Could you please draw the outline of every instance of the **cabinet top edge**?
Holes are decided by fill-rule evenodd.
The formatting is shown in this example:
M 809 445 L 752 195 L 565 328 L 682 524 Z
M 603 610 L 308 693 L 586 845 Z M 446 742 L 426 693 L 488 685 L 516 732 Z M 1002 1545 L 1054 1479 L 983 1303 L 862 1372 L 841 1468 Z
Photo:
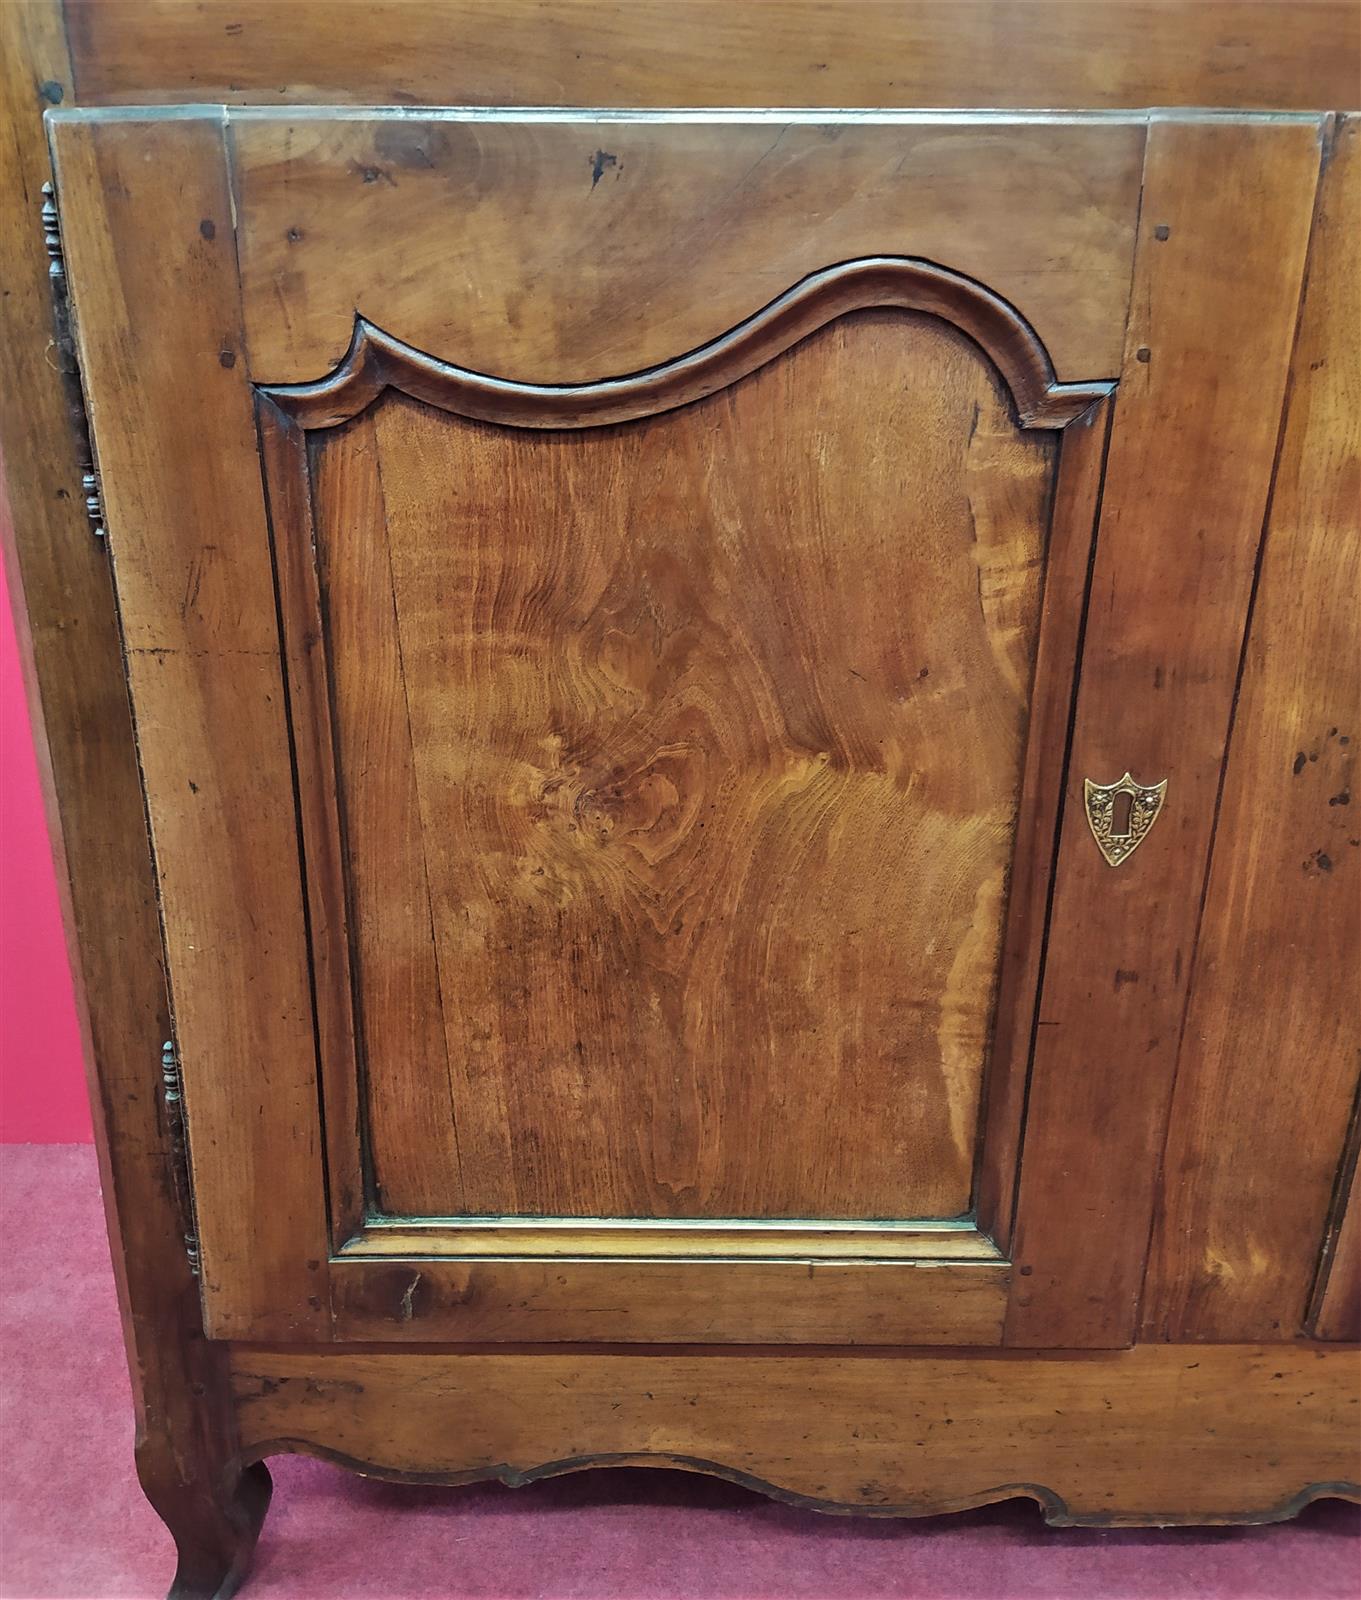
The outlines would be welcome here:
M 320 121 L 353 122 L 380 120 L 463 123 L 640 124 L 711 125 L 715 124 L 822 125 L 834 124 L 938 127 L 979 125 L 1028 126 L 1100 125 L 1143 126 L 1153 121 L 1311 124 L 1335 113 L 1327 109 L 1275 111 L 1152 107 L 1121 110 L 1017 110 L 990 108 L 967 110 L 888 110 L 872 108 L 614 108 L 489 106 L 302 104 L 254 105 L 185 102 L 172 105 L 123 105 L 50 108 L 44 118 L 54 125 L 90 122 L 158 122 L 212 119 L 236 123 Z

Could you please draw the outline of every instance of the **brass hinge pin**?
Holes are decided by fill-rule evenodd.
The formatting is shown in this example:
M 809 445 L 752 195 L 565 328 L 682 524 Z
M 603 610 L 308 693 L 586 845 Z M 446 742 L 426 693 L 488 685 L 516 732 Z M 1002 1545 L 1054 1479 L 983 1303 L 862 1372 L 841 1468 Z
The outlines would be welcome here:
M 176 1194 L 185 1224 L 184 1244 L 192 1275 L 199 1277 L 199 1246 L 193 1201 L 183 1103 L 183 1087 L 178 1057 L 172 1040 L 163 1042 L 161 1061 L 163 1099 Z

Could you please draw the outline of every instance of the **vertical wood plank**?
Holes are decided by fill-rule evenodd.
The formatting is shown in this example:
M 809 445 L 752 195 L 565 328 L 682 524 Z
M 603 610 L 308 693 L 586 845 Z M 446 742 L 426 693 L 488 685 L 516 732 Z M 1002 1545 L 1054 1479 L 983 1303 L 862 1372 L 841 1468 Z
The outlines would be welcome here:
M 1125 1344 L 1133 1334 L 1190 963 L 1246 613 L 1267 499 L 1319 166 L 1318 124 L 1155 119 L 1150 127 L 1130 323 L 1107 471 L 1023 1154 L 1014 1255 L 1018 1268 L 1006 1332 L 1009 1344 L 1082 1347 Z M 1128 768 L 1140 782 L 1170 781 L 1163 814 L 1138 851 L 1117 869 L 1107 866 L 1090 835 L 1083 808 L 1083 778 L 1110 783 Z
M 1361 938 L 1361 797 L 1354 794 L 1356 752 L 1361 746 L 1361 509 L 1361 120 L 1352 118 L 1338 128 L 1320 195 L 1278 471 L 1247 650 L 1172 1112 L 1162 1195 L 1145 1295 L 1144 1333 L 1165 1339 L 1269 1339 L 1298 1330 L 1305 1312 L 1356 1089 L 1361 1007 L 1356 962 Z
M 230 195 L 220 118 L 197 114 L 100 122 L 64 117 L 53 121 L 53 147 L 66 218 L 67 257 L 106 510 L 158 879 L 201 1232 L 204 1304 L 209 1331 L 222 1336 L 325 1336 L 325 1235 L 312 1013 L 274 591 L 250 390 L 242 342 Z

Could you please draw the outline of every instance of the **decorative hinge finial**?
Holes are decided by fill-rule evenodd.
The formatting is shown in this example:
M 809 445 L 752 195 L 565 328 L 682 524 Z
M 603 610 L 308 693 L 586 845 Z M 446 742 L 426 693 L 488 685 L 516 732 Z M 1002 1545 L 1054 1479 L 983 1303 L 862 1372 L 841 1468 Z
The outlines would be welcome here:
M 52 280 L 64 282 L 65 274 L 63 250 L 54 187 L 51 182 L 43 183 L 41 213 L 46 248 L 49 259 L 49 275 Z
M 182 1215 L 188 1226 L 183 1238 L 191 1274 L 197 1278 L 200 1270 L 199 1247 L 192 1196 L 183 1105 L 183 1089 L 179 1063 L 173 1040 L 163 1042 L 161 1062 L 163 1099 L 176 1192 Z
M 52 346 L 64 384 L 82 478 L 82 491 L 86 513 L 94 534 L 102 539 L 105 534 L 102 494 L 94 458 L 80 372 L 71 325 L 70 305 L 59 214 L 53 183 L 47 182 L 42 187 L 41 219 L 49 262 L 49 280 L 53 299 L 55 334 Z

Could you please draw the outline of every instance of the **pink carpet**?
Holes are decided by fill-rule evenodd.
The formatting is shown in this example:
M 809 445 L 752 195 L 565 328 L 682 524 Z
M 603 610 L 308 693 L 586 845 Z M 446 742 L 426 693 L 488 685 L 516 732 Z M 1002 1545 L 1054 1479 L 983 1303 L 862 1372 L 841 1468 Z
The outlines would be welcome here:
M 368 1482 L 306 1458 L 274 1458 L 275 1498 L 244 1595 L 252 1600 L 724 1600 L 1212 1600 L 1355 1600 L 1361 1593 L 1361 1511 L 1335 1502 L 1316 1503 L 1296 1522 L 1264 1528 L 1146 1531 L 1047 1530 L 1028 1501 L 914 1523 L 852 1520 L 793 1510 L 721 1482 L 667 1471 L 596 1471 L 524 1488 L 419 1489 Z M 173 1568 L 170 1540 L 139 1494 L 132 1468 L 130 1406 L 92 1149 L 86 1145 L 3 1147 L 3 1236 L 8 1257 L 3 1296 L 0 1591 L 7 1600 L 161 1600 Z

